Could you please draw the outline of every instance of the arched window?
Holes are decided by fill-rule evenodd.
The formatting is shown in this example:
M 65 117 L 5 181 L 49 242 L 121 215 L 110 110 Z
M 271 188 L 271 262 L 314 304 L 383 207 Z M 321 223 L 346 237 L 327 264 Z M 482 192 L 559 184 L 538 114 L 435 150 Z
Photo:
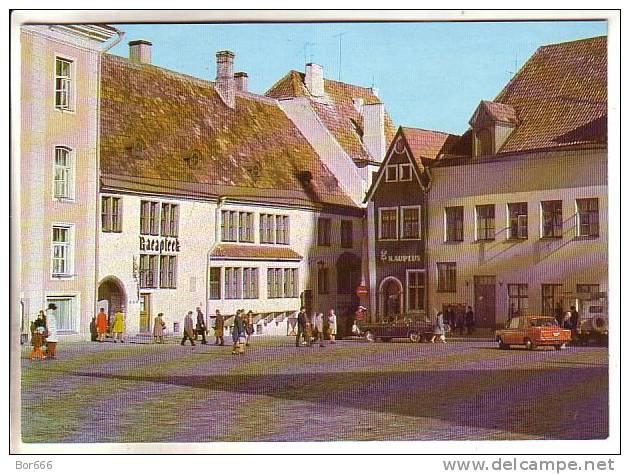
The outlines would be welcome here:
M 54 178 L 53 189 L 53 196 L 57 199 L 68 199 L 72 198 L 72 174 L 71 149 L 64 146 L 57 146 L 55 149 L 53 174 Z

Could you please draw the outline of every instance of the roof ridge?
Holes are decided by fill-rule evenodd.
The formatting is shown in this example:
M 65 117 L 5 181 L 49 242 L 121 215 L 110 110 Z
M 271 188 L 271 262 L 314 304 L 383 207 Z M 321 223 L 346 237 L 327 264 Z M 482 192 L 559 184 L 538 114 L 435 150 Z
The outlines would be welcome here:
M 551 43 L 540 46 L 537 51 L 541 49 L 560 46 L 580 42 L 593 41 L 597 40 L 606 39 L 608 35 L 600 35 L 594 37 L 575 39 L 576 40 L 563 41 L 555 43 Z
M 440 133 L 446 135 L 461 136 L 456 134 L 449 132 L 439 130 L 427 129 L 419 127 L 402 126 L 401 124 L 400 128 L 404 130 L 405 129 L 415 130 L 436 133 Z

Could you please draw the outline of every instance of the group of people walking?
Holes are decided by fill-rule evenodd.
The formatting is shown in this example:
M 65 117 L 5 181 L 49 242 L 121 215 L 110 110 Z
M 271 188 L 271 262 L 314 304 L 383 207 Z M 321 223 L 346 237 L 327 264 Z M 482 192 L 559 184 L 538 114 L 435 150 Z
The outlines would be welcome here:
M 124 343 L 125 323 L 125 318 L 121 308 L 119 306 L 116 310 L 111 326 L 111 333 L 113 340 L 115 343 L 119 342 Z M 108 317 L 104 308 L 101 307 L 95 321 L 97 336 L 96 341 L 101 342 L 105 342 L 107 331 L 109 327 Z
M 30 326 L 31 336 L 31 343 L 33 347 L 28 359 L 32 361 L 34 358 L 45 359 L 56 359 L 56 348 L 58 341 L 58 332 L 57 320 L 55 314 L 57 307 L 55 303 L 49 303 L 47 310 L 40 310 L 36 319 Z M 45 354 L 41 348 L 46 347 Z
M 310 320 L 309 319 L 305 307 L 301 307 L 297 315 L 296 347 L 303 345 L 312 346 L 313 342 L 318 341 L 320 347 L 324 347 L 324 340 L 325 330 L 331 344 L 335 344 L 335 339 L 337 332 L 337 317 L 334 309 L 330 309 L 326 316 L 321 312 L 313 314 Z

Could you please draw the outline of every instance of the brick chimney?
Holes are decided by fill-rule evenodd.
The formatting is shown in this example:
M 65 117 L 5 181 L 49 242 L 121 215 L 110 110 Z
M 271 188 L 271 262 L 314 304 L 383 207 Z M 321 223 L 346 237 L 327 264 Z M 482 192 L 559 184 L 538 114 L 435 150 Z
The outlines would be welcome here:
M 226 105 L 231 108 L 235 108 L 235 80 L 233 71 L 234 57 L 234 53 L 230 51 L 220 51 L 216 53 L 217 69 L 215 87 L 217 91 Z
M 247 92 L 248 90 L 247 84 L 248 80 L 248 74 L 245 72 L 238 72 L 234 74 L 234 78 L 236 90 L 242 92 Z
M 151 53 L 152 43 L 148 41 L 139 39 L 141 40 L 136 40 L 128 42 L 129 48 L 129 57 L 131 61 L 139 63 L 147 64 L 151 64 Z
M 312 96 L 319 97 L 324 97 L 324 83 L 323 70 L 322 66 L 318 65 L 314 63 L 307 63 L 305 73 L 305 84 L 307 89 Z
M 384 103 L 373 103 L 362 105 L 363 121 L 363 143 L 365 148 L 374 160 L 380 162 L 384 159 L 386 143 L 384 129 Z

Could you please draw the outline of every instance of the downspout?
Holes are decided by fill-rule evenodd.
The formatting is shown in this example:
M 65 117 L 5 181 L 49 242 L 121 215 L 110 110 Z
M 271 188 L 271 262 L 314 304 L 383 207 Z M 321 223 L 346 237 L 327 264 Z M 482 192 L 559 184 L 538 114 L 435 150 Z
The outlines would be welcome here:
M 97 119 L 96 142 L 96 176 L 95 199 L 95 207 L 96 211 L 95 222 L 95 256 L 93 301 L 94 307 L 92 312 L 95 313 L 98 300 L 98 286 L 99 264 L 99 244 L 100 198 L 100 146 L 101 124 L 101 99 L 102 79 L 101 75 L 102 67 L 102 55 L 111 49 L 122 41 L 125 34 L 122 30 L 115 29 L 117 37 L 113 42 L 105 46 L 98 54 L 97 77 L 97 92 L 96 111 Z

